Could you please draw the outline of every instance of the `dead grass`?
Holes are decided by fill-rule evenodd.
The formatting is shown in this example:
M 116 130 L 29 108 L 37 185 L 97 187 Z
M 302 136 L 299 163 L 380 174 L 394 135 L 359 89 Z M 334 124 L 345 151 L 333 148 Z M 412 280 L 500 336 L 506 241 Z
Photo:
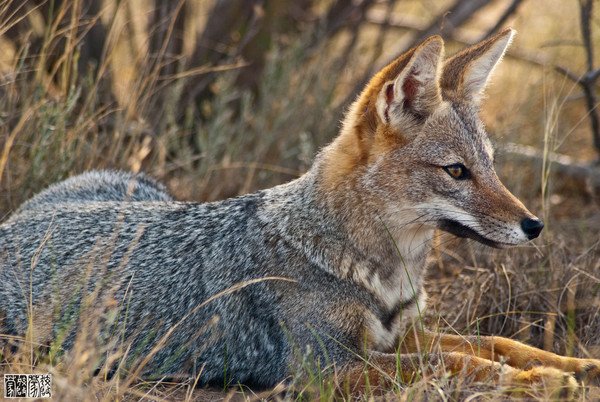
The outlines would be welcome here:
M 164 181 L 179 198 L 202 201 L 220 199 L 285 182 L 306 170 L 318 148 L 335 136 L 342 108 L 339 103 L 369 63 L 362 56 L 372 45 L 374 27 L 362 28 L 354 62 L 344 72 L 339 70 L 337 50 L 346 38 L 339 38 L 310 53 L 305 52 L 305 39 L 290 40 L 270 53 L 258 96 L 234 88 L 232 74 L 220 71 L 213 84 L 213 100 L 188 111 L 189 120 L 178 124 L 166 99 L 177 99 L 185 91 L 186 77 L 207 71 L 182 72 L 160 91 L 155 59 L 141 51 L 128 60 L 123 53 L 123 15 L 115 14 L 117 23 L 111 24 L 110 55 L 102 69 L 110 73 L 87 77 L 75 68 L 77 46 L 68 46 L 55 73 L 62 78 L 54 82 L 25 60 L 36 56 L 40 66 L 46 55 L 33 55 L 26 49 L 13 49 L 0 39 L 0 49 L 4 49 L 0 75 L 0 213 L 5 217 L 27 198 L 49 184 L 87 169 L 111 167 L 146 171 Z M 544 172 L 536 166 L 525 166 L 500 155 L 498 170 L 505 183 L 533 210 L 544 214 L 547 226 L 543 237 L 533 245 L 499 251 L 443 236 L 431 258 L 431 271 L 427 286 L 431 299 L 425 319 L 430 328 L 466 334 L 492 334 L 512 337 L 561 354 L 600 357 L 600 204 L 580 185 Z M 507 58 L 488 92 L 484 115 L 496 142 L 510 141 L 568 154 L 587 161 L 595 157 L 578 90 L 548 69 Z M 93 376 L 101 359 L 118 362 L 128 353 L 126 349 L 107 357 L 106 350 L 98 347 L 92 327 L 80 335 L 75 351 L 55 359 L 39 351 L 29 338 L 20 341 L 20 351 L 3 357 L 0 373 L 53 372 L 57 400 L 146 400 L 262 399 L 271 395 L 247 390 L 195 390 L 192 382 L 146 382 L 135 376 Z M 535 2 L 525 3 L 512 25 L 518 29 L 517 47 L 544 52 L 550 59 L 576 69 L 584 64 L 581 49 L 561 43 L 577 39 L 576 3 L 552 0 L 541 5 Z M 473 384 L 460 376 L 456 378 L 425 378 L 409 386 L 400 384 L 391 394 L 406 400 L 461 400 L 471 396 L 483 401 L 507 398 L 490 384 Z M 331 385 L 315 374 L 314 383 L 293 390 L 276 390 L 272 393 L 290 399 L 332 399 Z M 398 9 L 419 16 L 437 11 L 415 1 L 399 2 Z M 494 16 L 485 16 L 467 26 L 466 31 L 480 34 L 483 21 Z M 386 45 L 401 39 L 405 33 L 388 32 Z M 55 29 L 48 31 L 48 43 L 66 33 Z M 111 91 L 118 92 L 117 102 L 105 103 Z M 130 78 L 124 91 L 120 69 Z

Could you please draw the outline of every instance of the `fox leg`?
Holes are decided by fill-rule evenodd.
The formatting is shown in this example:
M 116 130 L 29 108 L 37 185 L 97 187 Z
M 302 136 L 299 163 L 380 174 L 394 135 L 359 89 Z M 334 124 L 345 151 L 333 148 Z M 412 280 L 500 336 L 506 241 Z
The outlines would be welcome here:
M 464 336 L 417 331 L 409 333 L 403 343 L 403 347 L 409 352 L 424 351 L 430 351 L 439 345 L 441 352 L 459 352 L 494 361 L 503 361 L 513 367 L 526 370 L 536 366 L 543 366 L 556 368 L 566 372 L 573 372 L 578 380 L 592 381 L 596 383 L 600 380 L 600 360 L 592 359 L 584 359 L 562 356 L 527 345 L 511 339 L 493 336 Z
M 396 381 L 407 383 L 417 380 L 421 376 L 440 375 L 447 371 L 453 374 L 463 374 L 478 382 L 493 381 L 500 384 L 507 385 L 542 387 L 561 396 L 571 396 L 575 394 L 578 386 L 573 376 L 555 368 L 547 367 L 537 367 L 527 370 L 523 370 L 469 354 L 460 352 L 394 354 L 375 352 L 371 352 L 366 361 L 356 361 L 346 367 L 342 372 L 343 384 L 338 384 L 338 388 L 348 391 L 352 394 L 363 393 L 368 390 L 372 392 L 390 390 L 390 386 Z

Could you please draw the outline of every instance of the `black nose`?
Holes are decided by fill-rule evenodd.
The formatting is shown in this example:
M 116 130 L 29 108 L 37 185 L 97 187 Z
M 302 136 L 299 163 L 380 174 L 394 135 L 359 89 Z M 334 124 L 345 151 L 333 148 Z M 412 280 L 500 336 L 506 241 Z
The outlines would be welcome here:
M 521 221 L 521 227 L 524 232 L 527 236 L 529 240 L 537 238 L 541 232 L 545 224 L 539 219 L 534 219 L 526 218 Z

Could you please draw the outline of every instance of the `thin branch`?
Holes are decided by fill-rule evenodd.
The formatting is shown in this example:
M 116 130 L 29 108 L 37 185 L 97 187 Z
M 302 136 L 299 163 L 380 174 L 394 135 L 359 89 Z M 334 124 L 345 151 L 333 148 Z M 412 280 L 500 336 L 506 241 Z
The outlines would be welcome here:
M 600 76 L 600 68 L 593 71 L 590 71 L 585 75 L 585 79 L 591 82 L 595 82 Z
M 388 0 L 386 3 L 386 8 L 384 12 L 384 21 L 385 23 L 381 25 L 377 38 L 375 42 L 375 46 L 373 52 L 371 63 L 375 61 L 380 58 L 383 52 L 383 46 L 385 38 L 390 28 L 389 23 L 392 17 L 393 13 L 397 0 Z
M 580 0 L 580 21 L 582 37 L 586 53 L 587 59 L 587 70 L 589 71 L 593 70 L 593 48 L 591 36 L 591 28 L 590 23 L 593 11 L 593 0 Z
M 579 77 L 574 73 L 565 67 L 558 65 L 557 64 L 554 68 L 557 72 L 563 75 L 572 81 L 578 84 L 582 83 L 581 82 L 581 77 Z
M 524 0 L 513 0 L 512 2 L 500 17 L 494 26 L 490 29 L 487 32 L 481 39 L 482 40 L 486 39 L 496 33 L 505 23 L 511 16 L 517 12 L 519 7 Z
M 587 73 L 582 76 L 578 81 L 584 92 L 590 120 L 594 145 L 600 158 L 600 117 L 596 108 L 597 100 L 595 92 L 595 80 L 591 77 L 597 77 L 600 73 L 594 70 L 594 51 L 591 36 L 591 20 L 593 13 L 593 0 L 580 0 L 580 16 L 581 32 L 587 59 Z
M 439 34 L 445 37 L 451 36 L 455 28 L 459 27 L 473 16 L 478 11 L 482 8 L 494 2 L 494 0 L 456 0 L 452 6 L 438 16 L 435 20 L 431 22 L 429 26 L 416 35 L 408 48 L 415 46 L 428 37 L 435 34 Z
M 374 0 L 362 0 L 358 2 L 350 0 L 336 0 L 329 9 L 325 17 L 325 25 L 326 37 L 330 37 L 334 35 L 339 31 L 349 25 L 355 27 L 359 25 L 362 20 L 364 20 L 364 15 L 368 8 L 373 4 Z

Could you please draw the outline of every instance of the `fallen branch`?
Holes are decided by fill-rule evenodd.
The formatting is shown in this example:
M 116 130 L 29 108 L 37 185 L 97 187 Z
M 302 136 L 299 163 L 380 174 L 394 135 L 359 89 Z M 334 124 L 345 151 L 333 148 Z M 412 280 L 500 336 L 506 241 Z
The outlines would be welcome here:
M 600 166 L 593 163 L 584 163 L 566 155 L 550 152 L 544 156 L 543 152 L 533 147 L 529 146 L 512 143 L 507 143 L 498 148 L 503 153 L 511 156 L 511 158 L 521 162 L 531 163 L 537 166 L 541 169 L 545 159 L 550 165 L 551 171 L 559 175 L 568 177 L 579 182 L 583 183 L 592 194 L 600 194 Z

